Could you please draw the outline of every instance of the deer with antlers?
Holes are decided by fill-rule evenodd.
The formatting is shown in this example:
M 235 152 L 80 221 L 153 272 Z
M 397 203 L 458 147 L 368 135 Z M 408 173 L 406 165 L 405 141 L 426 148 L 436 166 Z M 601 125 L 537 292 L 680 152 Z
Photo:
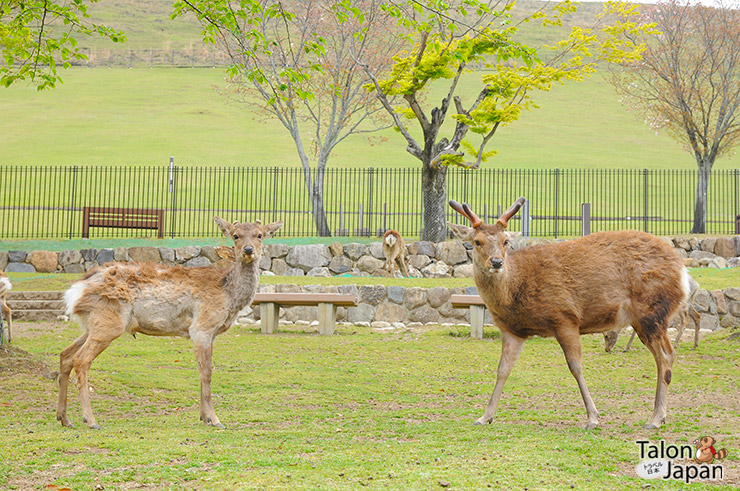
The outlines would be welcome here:
M 385 232 L 382 244 L 383 250 L 386 258 L 385 269 L 390 273 L 391 277 L 395 277 L 396 264 L 404 277 L 409 277 L 409 273 L 406 264 L 406 248 L 404 240 L 398 231 L 392 229 Z
M 495 388 L 485 411 L 475 424 L 492 423 L 505 383 L 526 339 L 535 336 L 554 337 L 562 348 L 570 371 L 576 380 L 587 411 L 586 430 L 598 426 L 598 413 L 585 382 L 582 372 L 580 334 L 601 333 L 631 324 L 640 339 L 653 354 L 657 367 L 657 386 L 653 412 L 645 428 L 657 428 L 665 421 L 667 390 L 671 381 L 674 350 L 667 336 L 668 321 L 687 303 L 689 275 L 677 253 L 662 240 L 649 234 L 635 231 L 600 232 L 566 242 L 538 245 L 508 252 L 507 223 L 526 201 L 520 197 L 494 224 L 486 224 L 465 204 L 450 201 L 451 207 L 471 221 L 472 227 L 449 224 L 458 237 L 473 244 L 474 279 L 480 294 L 501 334 L 502 348 Z
M 168 267 L 151 263 L 125 264 L 112 264 L 91 271 L 65 293 L 68 314 L 76 318 L 83 329 L 83 334 L 60 353 L 59 389 L 57 417 L 63 426 L 72 427 L 67 415 L 67 391 L 70 372 L 76 370 L 83 420 L 90 428 L 100 428 L 92 412 L 88 384 L 88 372 L 92 362 L 115 339 L 127 331 L 134 335 L 138 333 L 156 336 L 179 336 L 192 339 L 201 381 L 200 418 L 207 425 L 223 428 L 214 410 L 211 395 L 212 355 L 215 336 L 229 329 L 240 310 L 251 302 L 258 287 L 259 263 L 264 239 L 270 237 L 282 226 L 282 222 L 263 225 L 258 221 L 254 223 L 229 223 L 216 216 L 215 221 L 224 235 L 234 240 L 234 261 L 224 260 L 204 268 Z
M 7 293 L 12 289 L 12 285 L 7 275 L 0 271 L 0 345 L 5 341 L 9 342 L 12 340 L 11 325 L 12 312 L 7 303 Z M 7 339 L 5 336 L 5 331 L 7 331 Z

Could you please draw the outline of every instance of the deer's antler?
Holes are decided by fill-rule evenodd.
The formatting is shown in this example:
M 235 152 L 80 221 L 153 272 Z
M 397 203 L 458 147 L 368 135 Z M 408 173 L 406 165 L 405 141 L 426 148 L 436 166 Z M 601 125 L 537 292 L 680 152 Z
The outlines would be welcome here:
M 498 221 L 502 226 L 506 227 L 511 217 L 515 215 L 526 201 L 526 197 L 519 197 L 515 202 L 507 211 L 502 214 Z
M 450 200 L 449 205 L 456 211 L 470 220 L 473 228 L 477 228 L 482 224 L 485 223 L 472 211 L 467 203 L 460 204 L 454 200 Z

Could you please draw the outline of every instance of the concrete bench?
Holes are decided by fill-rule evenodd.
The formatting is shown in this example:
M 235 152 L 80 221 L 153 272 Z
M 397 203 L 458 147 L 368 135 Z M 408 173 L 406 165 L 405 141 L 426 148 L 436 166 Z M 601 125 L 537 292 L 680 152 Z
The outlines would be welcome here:
M 279 308 L 297 306 L 318 306 L 319 328 L 319 333 L 328 335 L 334 333 L 336 324 L 336 312 L 337 306 L 357 306 L 357 298 L 353 295 L 325 293 L 256 293 L 251 305 L 260 305 L 261 331 L 264 335 L 278 332 Z
M 470 308 L 471 338 L 478 339 L 483 339 L 483 328 L 486 309 L 483 299 L 478 295 L 467 295 L 457 294 L 451 296 L 451 303 L 453 308 Z

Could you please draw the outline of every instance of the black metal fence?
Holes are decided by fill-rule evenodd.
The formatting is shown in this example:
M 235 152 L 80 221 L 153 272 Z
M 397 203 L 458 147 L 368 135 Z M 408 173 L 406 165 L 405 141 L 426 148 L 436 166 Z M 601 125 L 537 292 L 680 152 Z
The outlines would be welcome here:
M 0 238 L 81 238 L 85 208 L 93 207 L 164 210 L 164 237 L 203 237 L 219 235 L 212 216 L 241 221 L 285 221 L 281 234 L 285 237 L 316 236 L 310 198 L 305 188 L 303 171 L 299 168 L 263 167 L 18 167 L 0 167 Z M 660 235 L 688 234 L 692 227 L 697 172 L 692 170 L 552 170 L 450 169 L 448 173 L 448 198 L 465 201 L 486 221 L 493 220 L 519 196 L 528 197 L 530 217 L 528 224 L 531 235 L 543 237 L 565 237 L 581 235 L 581 203 L 590 203 L 591 230 L 638 229 Z M 421 172 L 419 168 L 383 169 L 327 169 L 324 199 L 328 222 L 333 235 L 352 236 L 376 236 L 391 227 L 409 238 L 419 237 L 422 226 Z M 739 170 L 714 170 L 708 194 L 707 234 L 736 234 L 739 205 Z M 104 226 L 90 227 L 90 237 L 156 237 L 157 229 L 113 228 L 114 218 Z M 510 222 L 510 230 L 521 230 L 521 213 Z M 448 208 L 447 220 L 462 223 L 461 217 Z M 135 220 L 118 224 L 136 226 Z

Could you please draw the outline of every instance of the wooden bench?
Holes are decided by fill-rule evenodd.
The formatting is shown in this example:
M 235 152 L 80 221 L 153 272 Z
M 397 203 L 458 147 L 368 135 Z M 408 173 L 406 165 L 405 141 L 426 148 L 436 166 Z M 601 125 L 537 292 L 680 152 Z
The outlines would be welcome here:
M 483 329 L 486 307 L 482 298 L 478 295 L 467 295 L 457 294 L 451 296 L 451 303 L 453 308 L 470 308 L 471 338 L 478 339 L 483 339 Z
M 135 229 L 157 229 L 159 239 L 164 238 L 164 210 L 160 209 L 110 208 L 112 207 L 83 207 L 83 217 L 82 238 L 89 238 L 89 227 L 101 227 Z
M 329 335 L 334 333 L 336 324 L 336 312 L 337 306 L 357 306 L 357 299 L 354 295 L 325 293 L 256 293 L 251 305 L 260 305 L 261 331 L 264 335 L 278 332 L 279 308 L 297 306 L 318 306 L 319 328 L 319 334 Z

